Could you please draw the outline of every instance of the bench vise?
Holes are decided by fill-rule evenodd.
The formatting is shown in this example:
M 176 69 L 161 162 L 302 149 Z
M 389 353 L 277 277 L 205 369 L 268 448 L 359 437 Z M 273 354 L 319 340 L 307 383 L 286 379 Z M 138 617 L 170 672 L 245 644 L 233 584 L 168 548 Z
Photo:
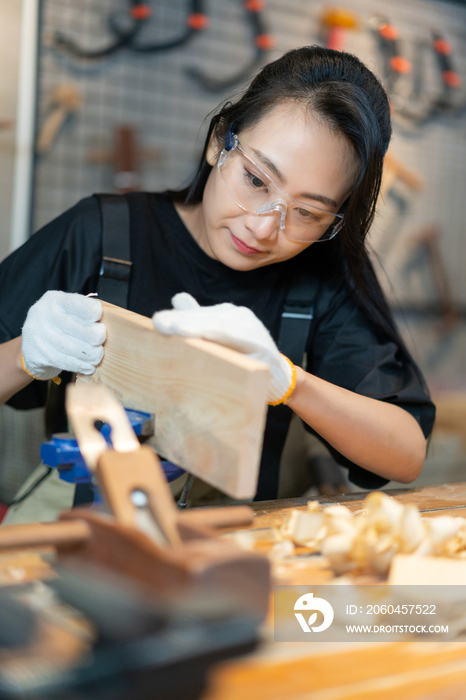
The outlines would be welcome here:
M 88 483 L 92 485 L 97 502 L 101 500 L 91 474 L 81 454 L 76 438 L 70 433 L 58 433 L 53 435 L 50 441 L 44 442 L 41 446 L 40 457 L 46 466 L 57 469 L 61 479 L 69 483 L 76 484 Z M 150 414 L 125 408 L 126 415 L 135 434 L 139 438 L 146 439 L 154 434 L 154 417 Z M 161 464 L 168 482 L 173 481 L 185 473 L 181 467 L 161 458 Z M 111 448 L 111 429 L 108 423 L 104 423 L 98 428 L 109 446 Z

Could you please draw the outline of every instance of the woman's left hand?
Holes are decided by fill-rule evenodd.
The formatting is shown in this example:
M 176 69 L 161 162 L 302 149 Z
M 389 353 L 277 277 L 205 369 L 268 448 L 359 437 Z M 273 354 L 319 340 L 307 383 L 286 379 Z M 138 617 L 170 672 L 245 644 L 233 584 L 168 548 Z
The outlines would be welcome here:
M 180 335 L 188 337 L 200 337 L 220 344 L 245 354 L 268 365 L 271 376 L 268 399 L 269 403 L 279 402 L 290 389 L 293 375 L 291 363 L 281 354 L 268 330 L 250 309 L 227 303 L 202 307 L 190 294 L 182 292 L 172 298 L 173 310 L 166 310 L 155 313 L 153 317 L 153 323 L 160 332 L 167 335 Z

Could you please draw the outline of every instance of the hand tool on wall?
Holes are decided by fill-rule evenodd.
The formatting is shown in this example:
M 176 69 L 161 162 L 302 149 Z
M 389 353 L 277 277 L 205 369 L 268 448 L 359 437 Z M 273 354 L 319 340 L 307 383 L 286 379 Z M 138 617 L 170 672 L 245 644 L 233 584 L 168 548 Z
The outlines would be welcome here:
M 413 47 L 413 64 L 401 54 L 399 38 L 399 29 L 385 17 L 375 16 L 368 23 L 375 34 L 383 62 L 382 79 L 389 96 L 395 118 L 399 121 L 401 126 L 409 126 L 420 127 L 441 116 L 460 116 L 464 111 L 466 104 L 464 97 L 459 95 L 459 90 L 462 84 L 462 79 L 454 67 L 452 46 L 437 29 L 431 31 L 432 38 L 430 44 L 417 39 Z M 443 90 L 439 96 L 432 98 L 429 91 L 423 89 L 427 68 L 426 50 L 434 51 Z M 411 73 L 411 85 L 399 92 L 398 87 L 399 78 Z
M 383 174 L 380 195 L 384 199 L 395 182 L 398 178 L 412 190 L 417 191 L 422 191 L 425 186 L 425 180 L 413 170 L 404 165 L 390 150 L 386 154 L 384 160 Z
M 150 43 L 140 43 L 136 41 L 131 41 L 129 47 L 132 51 L 140 53 L 154 53 L 171 50 L 185 44 L 197 33 L 205 29 L 209 26 L 209 17 L 204 11 L 204 0 L 189 0 L 187 9 L 187 13 L 184 31 L 177 37 L 166 41 Z M 113 33 L 118 34 L 119 30 L 115 23 L 116 22 L 112 22 Z
M 426 62 L 425 55 L 427 50 L 435 54 L 435 65 L 438 72 L 441 89 L 439 93 L 433 97 L 424 94 L 424 99 L 422 103 L 413 102 L 412 98 L 415 92 L 415 84 L 411 95 L 396 110 L 397 114 L 417 127 L 430 123 L 434 119 L 445 117 L 449 118 L 462 116 L 466 108 L 466 101 L 464 93 L 461 89 L 462 85 L 461 77 L 454 67 L 453 52 L 453 47 L 442 35 L 438 29 L 431 31 L 431 40 L 422 47 L 418 42 L 416 54 L 418 80 L 418 84 L 422 84 L 425 80 L 423 75 L 426 71 Z M 421 90 L 417 89 L 418 97 Z
M 359 29 L 360 23 L 358 16 L 353 12 L 345 8 L 333 7 L 328 6 L 324 10 L 321 17 L 321 31 L 322 37 L 325 42 L 327 48 L 339 51 L 344 51 L 346 36 L 347 31 L 353 31 Z
M 186 43 L 198 32 L 206 28 L 209 23 L 208 17 L 203 10 L 204 0 L 189 0 L 188 5 L 185 29 L 181 35 L 167 41 L 152 43 L 138 43 L 136 40 L 142 28 L 150 19 L 152 15 L 152 9 L 149 3 L 138 0 L 130 0 L 128 14 L 122 22 L 115 13 L 111 14 L 108 19 L 109 29 L 116 38 L 113 42 L 101 49 L 91 50 L 83 48 L 71 39 L 64 36 L 61 32 L 57 32 L 54 37 L 55 47 L 66 52 L 79 59 L 100 59 L 114 54 L 120 50 L 126 48 L 139 53 L 154 53 L 173 49 Z
M 403 223 L 408 215 L 416 193 L 422 191 L 425 186 L 425 181 L 418 173 L 408 167 L 389 150 L 385 156 L 380 195 L 380 200 L 390 205 L 389 215 L 384 211 L 384 224 L 382 237 L 378 239 L 376 247 L 377 254 L 382 259 L 386 258 L 396 241 L 403 227 Z
M 74 40 L 67 37 L 61 32 L 56 32 L 53 39 L 55 47 L 77 58 L 84 59 L 99 59 L 112 55 L 121 49 L 127 47 L 140 31 L 143 25 L 151 16 L 151 6 L 139 0 L 130 0 L 128 11 L 129 26 L 123 30 L 119 30 L 116 40 L 107 45 L 102 48 L 93 50 L 80 47 Z M 112 14 L 109 19 L 110 28 L 113 29 L 115 20 Z
M 48 151 L 65 121 L 68 117 L 79 109 L 82 104 L 82 96 L 75 86 L 71 84 L 63 84 L 56 87 L 52 92 L 50 99 L 50 107 L 49 112 L 41 129 L 37 140 L 36 149 L 37 153 L 42 155 Z
M 247 79 L 250 75 L 252 71 L 262 64 L 268 52 L 274 48 L 274 39 L 267 31 L 264 19 L 265 0 L 244 0 L 243 5 L 245 12 L 247 21 L 252 29 L 253 51 L 253 57 L 248 65 L 229 78 L 221 79 L 215 77 L 211 77 L 205 74 L 197 68 L 189 68 L 186 73 L 201 85 L 205 89 L 211 92 L 217 92 L 231 87 Z
M 157 149 L 142 149 L 138 147 L 136 128 L 129 124 L 116 125 L 114 132 L 114 145 L 113 149 L 94 148 L 89 154 L 88 161 L 98 164 L 113 164 L 115 172 L 113 180 L 115 187 L 119 193 L 124 193 L 135 191 L 141 187 L 140 174 L 140 165 L 142 160 L 159 160 L 162 153 Z
M 436 293 L 440 312 L 442 317 L 437 329 L 439 335 L 444 336 L 461 322 L 461 316 L 454 301 L 449 280 L 448 273 L 443 257 L 440 245 L 441 230 L 439 226 L 433 225 L 428 225 L 412 236 L 412 253 L 405 265 L 405 272 L 424 262 L 427 257 L 428 267 Z M 422 259 L 417 256 L 419 252 L 426 254 Z
M 437 107 L 446 110 L 447 112 L 460 106 L 457 100 L 458 91 L 462 85 L 462 80 L 455 68 L 453 58 L 453 47 L 442 35 L 438 30 L 432 30 L 432 47 L 436 56 L 438 68 L 440 73 L 443 87 L 443 93 L 439 98 L 437 102 Z
M 402 55 L 399 39 L 399 29 L 385 17 L 377 16 L 369 20 L 369 25 L 374 31 L 382 58 L 383 66 L 383 83 L 389 95 L 394 91 L 396 84 L 401 76 L 412 72 L 412 65 L 410 61 Z
M 81 566 L 88 561 L 124 575 L 167 600 L 176 600 L 181 595 L 200 595 L 206 600 L 209 595 L 225 595 L 237 610 L 263 618 L 267 608 L 270 577 L 268 559 L 250 552 L 244 552 L 231 542 L 218 538 L 213 530 L 202 524 L 203 514 L 198 511 L 198 523 L 177 511 L 155 453 L 148 447 L 139 444 L 122 407 L 109 390 L 102 386 L 91 387 L 70 385 L 67 391 L 67 411 L 81 451 L 89 469 L 93 470 L 112 517 L 87 509 L 75 509 L 61 514 L 61 520 L 57 523 L 1 527 L 0 532 L 0 548 L 22 545 L 37 545 L 53 539 L 61 564 Z M 110 424 L 113 449 L 109 449 L 106 440 L 95 427 L 96 420 Z

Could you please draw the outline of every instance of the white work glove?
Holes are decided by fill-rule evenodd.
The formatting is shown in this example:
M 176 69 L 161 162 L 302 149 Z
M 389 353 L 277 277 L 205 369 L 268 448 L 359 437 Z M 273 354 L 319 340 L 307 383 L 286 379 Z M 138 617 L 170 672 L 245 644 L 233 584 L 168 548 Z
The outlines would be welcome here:
M 155 313 L 152 320 L 156 328 L 162 333 L 169 335 L 175 334 L 190 337 L 200 337 L 220 344 L 245 354 L 268 365 L 271 376 L 268 399 L 269 403 L 280 402 L 290 389 L 294 380 L 294 374 L 291 363 L 280 353 L 268 330 L 250 309 L 227 303 L 203 307 L 189 294 L 183 292 L 172 297 L 173 310 L 166 310 Z
M 22 331 L 22 348 L 23 366 L 28 373 L 38 379 L 46 380 L 54 378 L 63 370 L 91 375 L 103 357 L 103 344 L 106 338 L 106 328 L 102 323 L 98 323 L 102 316 L 102 306 L 99 300 L 78 294 L 58 291 L 47 291 L 29 310 Z

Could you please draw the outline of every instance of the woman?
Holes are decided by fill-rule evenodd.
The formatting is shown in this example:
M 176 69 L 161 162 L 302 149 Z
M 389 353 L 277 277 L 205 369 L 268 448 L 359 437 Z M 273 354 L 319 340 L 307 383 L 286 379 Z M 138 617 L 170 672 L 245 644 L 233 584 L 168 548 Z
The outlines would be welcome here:
M 191 185 L 181 192 L 129 194 L 132 268 L 128 308 L 154 318 L 155 326 L 163 332 L 206 337 L 264 360 L 271 368 L 269 420 L 261 469 L 258 498 L 275 498 L 278 462 L 284 426 L 293 410 L 349 470 L 349 478 L 360 486 L 375 488 L 392 479 L 407 483 L 417 478 L 424 461 L 426 440 L 434 422 L 434 411 L 424 381 L 398 334 L 366 253 L 365 241 L 374 213 L 381 180 L 383 159 L 391 136 L 389 106 L 385 92 L 373 74 L 354 56 L 317 47 L 305 47 L 290 52 L 261 70 L 239 101 L 226 104 L 212 119 L 197 173 Z M 96 290 L 101 263 L 102 227 L 97 199 L 89 197 L 48 225 L 0 266 L 0 327 L 4 343 L 0 346 L 1 400 L 8 400 L 32 381 L 50 379 L 64 370 L 91 373 L 102 357 L 105 336 L 99 300 L 84 296 Z M 283 357 L 277 348 L 284 305 L 291 282 L 302 278 L 312 299 L 308 318 L 313 317 L 306 343 L 307 367 Z

